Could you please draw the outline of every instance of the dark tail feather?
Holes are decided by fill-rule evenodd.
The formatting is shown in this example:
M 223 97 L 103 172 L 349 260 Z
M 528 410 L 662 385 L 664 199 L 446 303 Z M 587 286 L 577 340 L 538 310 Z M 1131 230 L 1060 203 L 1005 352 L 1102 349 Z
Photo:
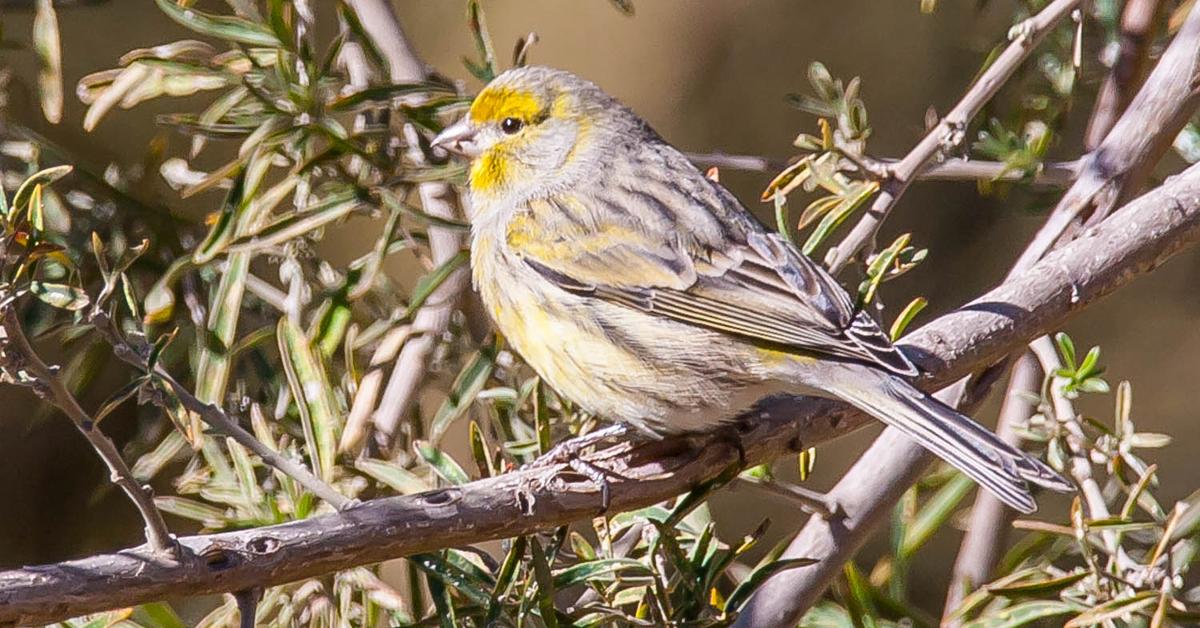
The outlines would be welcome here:
M 830 392 L 889 425 L 895 427 L 936 455 L 954 466 L 1008 505 L 1024 513 L 1035 512 L 1036 505 L 1029 491 L 1027 481 L 1055 491 L 1068 492 L 1075 488 L 1047 465 L 999 439 L 994 433 L 897 377 L 869 367 L 845 369 L 846 379 L 826 387 Z

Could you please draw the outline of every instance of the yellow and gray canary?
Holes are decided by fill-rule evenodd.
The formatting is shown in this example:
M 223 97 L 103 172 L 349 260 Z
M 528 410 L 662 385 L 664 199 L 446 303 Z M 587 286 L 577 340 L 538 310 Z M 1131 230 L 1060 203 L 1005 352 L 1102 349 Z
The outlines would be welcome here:
M 567 72 L 543 67 L 522 67 L 502 73 L 475 98 L 468 114 L 433 141 L 470 158 L 471 255 L 474 283 L 500 332 L 539 375 L 559 392 L 589 412 L 660 434 L 709 430 L 737 418 L 771 395 L 815 395 L 840 399 L 897 428 L 1020 511 L 1036 509 L 1027 482 L 1058 490 L 1072 488 L 1053 469 L 1002 441 L 979 424 L 913 387 L 907 380 L 918 372 L 867 313 L 860 311 L 833 278 L 777 234 L 765 229 L 725 188 L 706 177 L 635 114 L 591 83 Z

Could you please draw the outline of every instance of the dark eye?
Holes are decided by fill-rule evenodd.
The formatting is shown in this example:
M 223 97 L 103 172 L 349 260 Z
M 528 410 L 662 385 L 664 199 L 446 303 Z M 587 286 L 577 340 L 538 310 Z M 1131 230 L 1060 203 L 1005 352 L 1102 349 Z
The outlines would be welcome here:
M 501 122 L 501 130 L 506 134 L 511 135 L 517 133 L 524 125 L 523 121 L 514 117 L 506 117 Z

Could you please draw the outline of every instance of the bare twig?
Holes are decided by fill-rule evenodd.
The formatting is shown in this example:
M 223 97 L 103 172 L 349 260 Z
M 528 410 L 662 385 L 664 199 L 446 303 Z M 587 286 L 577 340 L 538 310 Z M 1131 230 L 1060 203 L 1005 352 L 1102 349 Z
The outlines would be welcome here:
M 266 586 L 424 551 L 529 533 L 593 516 L 600 509 L 600 491 L 562 466 L 523 470 L 433 492 L 371 501 L 354 509 L 275 526 L 179 539 L 180 543 L 208 561 L 166 564 L 140 549 L 0 573 L 0 622 L 43 623 L 108 608 L 129 606 L 177 594 L 197 595 Z M 941 387 L 1002 358 L 1091 304 L 1200 239 L 1200 166 L 1196 166 L 1118 211 L 1110 219 L 1050 255 L 1031 270 L 908 336 L 907 350 L 927 374 L 917 383 L 926 390 Z M 696 446 L 696 437 L 623 445 L 618 455 L 603 449 L 589 458 L 612 469 L 612 510 L 622 511 L 649 505 L 685 491 L 729 468 L 740 456 L 715 435 Z M 748 423 L 743 438 L 745 459 L 752 464 L 823 442 L 869 423 L 870 419 L 833 402 L 776 400 Z M 757 600 L 746 620 L 761 625 L 783 625 L 787 621 L 767 622 L 771 609 Z M 792 617 L 793 607 L 778 617 Z M 816 566 L 792 570 L 798 574 Z
M 468 274 L 466 269 L 458 269 L 439 286 L 415 315 L 413 321 L 414 336 L 405 345 L 397 358 L 381 400 L 373 415 L 376 432 L 376 445 L 383 450 L 390 450 L 402 420 L 406 415 L 425 376 L 428 359 L 440 336 L 448 327 L 452 313 L 467 285 Z M 355 11 L 368 35 L 387 60 L 391 80 L 398 83 L 422 81 L 427 77 L 427 71 L 405 34 L 390 5 L 386 0 L 347 0 L 347 4 Z M 424 182 L 417 187 L 424 212 L 436 217 L 452 220 L 459 220 L 459 199 L 451 186 L 443 182 Z M 430 225 L 428 232 L 431 254 L 435 265 L 440 265 L 459 253 L 465 244 L 464 234 L 459 231 Z M 427 158 L 420 148 L 414 130 L 405 129 L 410 148 L 409 159 L 417 164 L 423 163 Z
M 38 395 L 61 410 L 88 441 L 109 469 L 111 481 L 124 491 L 143 519 L 146 539 L 150 549 L 161 557 L 174 555 L 176 546 L 162 515 L 154 503 L 151 492 L 137 480 L 111 439 L 101 431 L 96 423 L 58 376 L 57 371 L 48 366 L 35 351 L 25 334 L 14 304 L 9 304 L 4 309 L 0 341 L 4 361 L 17 369 L 27 372 L 32 378 L 30 385 Z
M 1070 185 L 1078 175 L 1078 161 L 1047 162 L 1030 178 L 1023 172 L 1013 170 L 1009 165 L 1002 162 L 951 158 L 940 162 L 928 163 L 918 172 L 915 179 L 937 181 L 999 181 L 1028 182 L 1037 185 L 1064 187 Z M 754 172 L 776 172 L 790 165 L 785 161 L 759 156 L 718 153 L 686 153 L 687 157 L 698 166 Z M 895 167 L 901 161 L 894 159 L 871 159 L 873 163 L 884 169 Z
M 1082 0 L 1054 0 L 1039 13 L 1010 30 L 1011 42 L 950 111 L 920 142 L 891 169 L 891 176 L 882 183 L 878 194 L 869 209 L 842 242 L 831 253 L 830 271 L 836 274 L 856 255 L 871 242 L 882 223 L 919 172 L 937 155 L 961 143 L 969 123 L 978 112 L 1007 81 L 1023 61 L 1055 26 L 1080 6 Z
M 817 600 L 843 563 L 866 538 L 868 530 L 885 516 L 894 502 L 920 474 L 928 460 L 928 456 L 891 430 L 886 430 L 830 494 L 846 512 L 845 516 L 828 521 L 813 516 L 783 555 L 822 558 L 821 564 L 777 574 L 757 592 L 735 626 L 773 626 L 794 624 L 808 607 Z M 1090 239 L 1096 233 L 1087 233 L 1078 240 L 1051 254 L 1026 272 L 1009 278 L 1007 282 L 1029 280 L 1052 267 L 1059 267 L 1071 253 L 1097 244 Z M 1125 211 L 1137 206 L 1173 202 L 1157 197 L 1170 186 L 1192 177 L 1200 177 L 1200 167 L 1193 167 L 1170 183 L 1142 197 L 1098 227 L 1095 232 L 1107 231 L 1130 216 Z M 1005 309 L 1014 304 L 983 297 L 994 307 L 998 305 Z
M 987 581 L 1001 553 L 1010 523 L 1015 512 L 1007 507 L 989 492 L 979 491 L 977 495 L 955 563 L 944 614 L 944 622 L 959 607 L 965 595 Z M 1041 373 L 1037 361 L 1027 353 L 1017 360 L 1013 368 L 997 424 L 997 432 L 1001 439 L 1015 446 L 1019 444 L 1019 439 L 1014 430 L 1014 426 L 1027 420 L 1036 410 L 1036 405 L 1024 396 L 1029 393 L 1036 393 L 1041 383 Z
M 1146 75 L 1151 45 L 1153 41 L 1153 30 L 1163 3 L 1159 0 L 1128 0 L 1122 12 L 1119 29 L 1118 53 L 1111 70 L 1100 90 L 1085 135 L 1085 147 L 1089 150 L 1095 149 L 1108 134 L 1117 118 L 1127 107 Z

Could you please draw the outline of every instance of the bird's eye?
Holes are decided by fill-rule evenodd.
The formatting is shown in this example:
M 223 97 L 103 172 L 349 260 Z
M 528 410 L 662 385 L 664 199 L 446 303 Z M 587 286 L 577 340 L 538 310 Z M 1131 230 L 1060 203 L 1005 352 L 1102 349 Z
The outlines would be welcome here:
M 524 125 L 523 121 L 514 117 L 506 117 L 501 122 L 501 130 L 506 134 L 511 135 L 517 133 Z

